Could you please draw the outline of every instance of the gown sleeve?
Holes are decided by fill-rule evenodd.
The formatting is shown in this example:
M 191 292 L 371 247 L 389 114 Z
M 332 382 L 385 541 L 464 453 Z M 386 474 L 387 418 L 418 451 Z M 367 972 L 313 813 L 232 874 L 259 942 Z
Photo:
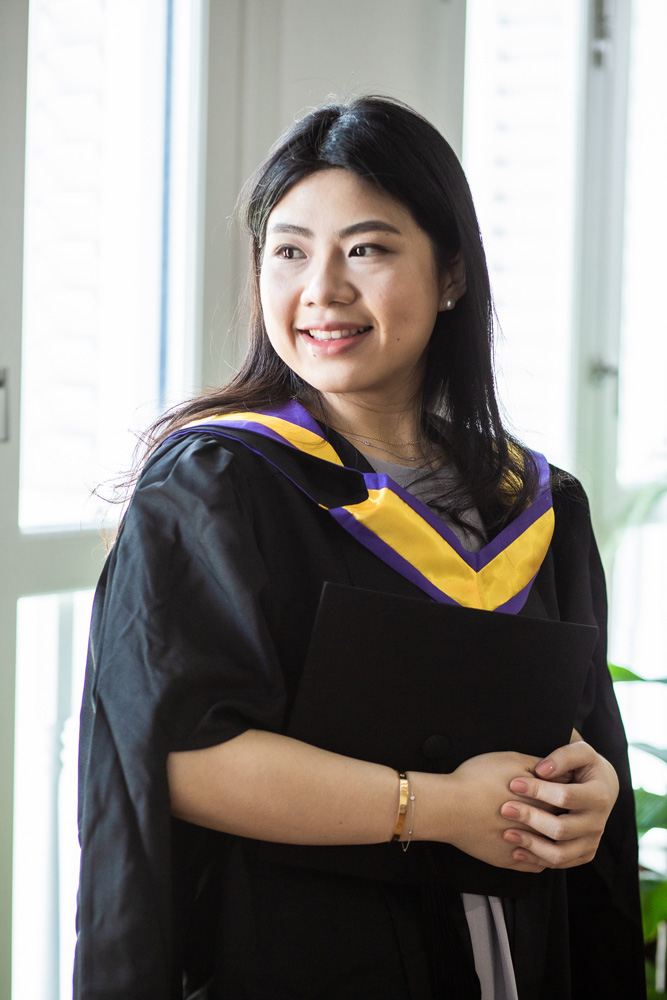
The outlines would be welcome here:
M 590 863 L 567 870 L 573 992 L 573 1000 L 583 1000 L 593 995 L 638 1000 L 645 995 L 641 915 L 638 888 L 638 855 L 633 792 L 628 759 L 627 742 L 607 663 L 607 602 L 604 572 L 592 528 L 587 498 L 580 484 L 570 477 L 554 497 L 557 529 L 554 536 L 555 572 L 561 619 L 598 625 L 599 634 L 576 723 L 581 736 L 614 765 L 619 779 L 620 791 L 594 860 Z
M 183 996 L 175 961 L 171 868 L 175 821 L 170 820 L 166 765 L 168 752 L 216 745 L 250 728 L 280 729 L 285 701 L 283 677 L 263 613 L 268 587 L 267 573 L 255 541 L 250 506 L 242 500 L 248 489 L 234 456 L 217 441 L 199 436 L 180 440 L 160 450 L 145 469 L 101 577 L 95 599 L 82 711 L 79 771 L 79 834 L 82 851 L 77 924 L 78 933 L 74 995 L 77 1000 L 98 1000 L 125 997 L 144 1000 Z

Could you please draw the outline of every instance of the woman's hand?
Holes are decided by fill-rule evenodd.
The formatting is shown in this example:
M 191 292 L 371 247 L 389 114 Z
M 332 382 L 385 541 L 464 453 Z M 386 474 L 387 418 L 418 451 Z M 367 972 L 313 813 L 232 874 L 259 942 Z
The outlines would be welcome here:
M 521 827 L 514 818 L 506 819 L 501 813 L 501 807 L 507 800 L 507 792 L 511 780 L 519 774 L 527 782 L 534 777 L 534 769 L 540 758 L 513 752 L 496 752 L 476 756 L 465 761 L 453 773 L 445 775 L 420 773 L 413 776 L 416 797 L 418 822 L 420 818 L 420 803 L 425 795 L 430 806 L 427 816 L 421 815 L 422 823 L 417 825 L 419 839 L 442 841 L 449 843 L 470 855 L 494 866 L 528 872 L 539 872 L 545 868 L 544 860 L 515 858 L 514 844 L 505 840 L 503 835 L 510 829 Z M 528 799 L 517 804 L 528 806 Z
M 508 787 L 518 798 L 504 803 L 500 811 L 514 825 L 503 833 L 504 840 L 513 847 L 513 859 L 518 862 L 552 868 L 568 868 L 587 863 L 594 857 L 609 815 L 618 795 L 618 778 L 612 765 L 585 742 L 578 740 L 557 750 L 535 766 L 533 775 L 517 774 Z

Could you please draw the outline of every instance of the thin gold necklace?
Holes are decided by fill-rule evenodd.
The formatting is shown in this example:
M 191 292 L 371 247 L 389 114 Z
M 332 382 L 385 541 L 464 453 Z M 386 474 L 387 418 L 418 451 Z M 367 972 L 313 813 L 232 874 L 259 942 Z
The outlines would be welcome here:
M 376 450 L 380 450 L 386 455 L 398 460 L 398 464 L 409 462 L 410 463 L 415 463 L 424 461 L 424 457 L 422 455 L 408 456 L 401 455 L 391 451 L 381 445 L 370 444 L 370 442 L 363 442 L 366 444 Z
M 329 424 L 332 429 L 337 431 L 348 437 L 353 438 L 363 444 L 376 450 L 380 450 L 394 458 L 400 459 L 402 461 L 413 463 L 423 460 L 423 455 L 411 456 L 400 455 L 382 446 L 384 443 L 393 447 L 406 447 L 419 445 L 421 441 L 403 442 L 394 442 L 383 439 L 360 435 Z
M 368 445 L 373 441 L 391 445 L 393 447 L 402 447 L 415 446 L 421 444 L 421 440 L 407 442 L 393 441 L 376 437 L 372 437 L 368 435 L 361 435 L 339 427 L 329 424 L 332 429 L 346 435 L 357 439 Z

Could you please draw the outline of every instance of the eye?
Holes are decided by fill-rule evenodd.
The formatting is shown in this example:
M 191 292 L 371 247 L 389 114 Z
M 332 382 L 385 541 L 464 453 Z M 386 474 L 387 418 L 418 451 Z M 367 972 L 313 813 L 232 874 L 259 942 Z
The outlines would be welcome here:
M 360 244 L 362 245 L 357 245 L 350 250 L 349 257 L 366 257 L 378 255 L 386 252 L 384 248 L 378 245 L 370 244 Z
M 295 246 L 285 245 L 279 247 L 274 251 L 274 255 L 282 259 L 291 260 L 305 257 L 304 252 Z

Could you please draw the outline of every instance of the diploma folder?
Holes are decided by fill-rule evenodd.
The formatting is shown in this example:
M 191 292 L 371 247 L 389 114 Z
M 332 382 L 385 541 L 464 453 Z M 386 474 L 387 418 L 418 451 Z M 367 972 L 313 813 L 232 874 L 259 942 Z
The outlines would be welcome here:
M 330 751 L 391 766 L 397 770 L 451 772 L 466 759 L 485 752 L 512 750 L 540 757 L 569 742 L 597 635 L 596 627 L 479 610 L 327 583 L 323 591 L 300 684 L 285 734 Z M 526 895 L 535 876 L 487 865 L 449 845 L 414 842 L 405 854 L 398 844 L 333 847 L 270 845 L 270 854 L 278 861 L 344 874 L 417 883 L 434 875 L 452 889 L 489 895 Z

